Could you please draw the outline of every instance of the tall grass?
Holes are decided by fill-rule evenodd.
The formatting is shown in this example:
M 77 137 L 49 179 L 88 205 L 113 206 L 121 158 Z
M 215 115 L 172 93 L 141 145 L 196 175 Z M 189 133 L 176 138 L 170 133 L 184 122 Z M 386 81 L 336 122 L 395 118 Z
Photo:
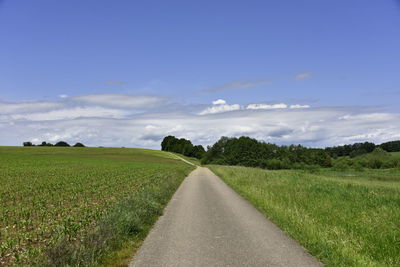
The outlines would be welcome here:
M 335 176 L 331 174 L 314 174 L 298 171 L 269 171 L 253 168 L 218 166 L 210 166 L 211 169 L 240 194 L 252 203 L 263 213 L 291 236 L 296 239 L 308 250 L 328 266 L 400 266 L 400 177 L 396 180 L 391 174 L 388 180 L 376 179 L 367 172 L 355 177 Z

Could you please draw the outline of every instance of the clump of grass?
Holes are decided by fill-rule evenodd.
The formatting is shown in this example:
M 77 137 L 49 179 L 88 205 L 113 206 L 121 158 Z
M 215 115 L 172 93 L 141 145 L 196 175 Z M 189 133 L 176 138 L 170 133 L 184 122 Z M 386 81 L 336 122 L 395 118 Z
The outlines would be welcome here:
M 374 170 L 374 172 L 359 172 L 356 177 L 334 176 L 330 173 L 322 174 L 313 174 L 297 171 L 269 171 L 253 168 L 218 166 L 209 167 L 227 183 L 291 236 L 296 239 L 308 250 L 328 266 L 400 266 L 400 179 L 394 179 L 393 173 L 396 169 L 389 172 L 385 170 Z M 388 180 L 384 180 L 382 176 L 388 176 Z M 396 170 L 398 178 L 400 173 Z

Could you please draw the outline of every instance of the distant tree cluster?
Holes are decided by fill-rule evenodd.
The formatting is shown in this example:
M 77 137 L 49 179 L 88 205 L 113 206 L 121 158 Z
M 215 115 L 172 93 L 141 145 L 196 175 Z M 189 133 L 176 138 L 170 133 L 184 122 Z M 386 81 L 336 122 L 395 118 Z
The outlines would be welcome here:
M 208 148 L 206 153 L 202 160 L 202 163 L 207 164 L 238 165 L 253 167 L 259 167 L 269 169 L 302 169 L 316 167 L 332 167 L 332 160 L 328 153 L 322 149 L 317 149 L 307 148 L 300 145 L 282 146 L 267 143 L 248 137 L 243 136 L 238 138 L 233 138 L 223 137 L 212 146 Z
M 370 142 L 358 143 L 346 145 L 331 147 L 327 147 L 325 150 L 329 153 L 331 157 L 335 158 L 345 156 L 349 156 L 352 158 L 369 153 L 373 152 L 378 147 L 382 149 L 387 152 L 400 152 L 400 141 L 392 141 L 384 143 L 378 145 Z
M 329 154 L 331 157 L 335 158 L 345 156 L 355 157 L 361 155 L 372 152 L 375 148 L 377 146 L 373 143 L 367 142 L 363 142 L 365 143 L 357 143 L 349 145 L 330 147 L 325 148 L 325 149 Z
M 166 151 L 172 152 L 179 153 L 186 156 L 193 157 L 200 159 L 203 158 L 204 154 L 206 153 L 204 147 L 200 145 L 193 145 L 190 141 L 183 138 L 178 139 L 174 136 L 168 136 L 163 139 L 163 140 L 161 144 L 161 150 Z
M 384 143 L 378 146 L 380 147 L 384 150 L 388 152 L 400 152 L 400 140 L 396 141 L 392 141 Z
M 64 141 L 60 141 L 53 145 L 53 144 L 43 141 L 41 144 L 37 145 L 35 145 L 31 142 L 23 142 L 23 146 L 48 146 L 65 147 L 71 147 L 69 146 L 71 145 Z M 86 146 L 79 142 L 72 146 L 75 147 L 84 147 Z

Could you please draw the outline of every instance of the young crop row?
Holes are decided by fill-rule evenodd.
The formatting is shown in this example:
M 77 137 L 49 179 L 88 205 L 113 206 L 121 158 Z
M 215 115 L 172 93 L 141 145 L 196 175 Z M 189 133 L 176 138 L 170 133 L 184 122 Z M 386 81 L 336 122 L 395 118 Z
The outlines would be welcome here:
M 54 148 L 38 147 L 36 148 L 0 148 L 0 208 L 0 265 L 10 265 L 16 263 L 24 264 L 45 259 L 43 255 L 62 240 L 72 242 L 84 238 L 88 230 L 94 228 L 101 219 L 109 213 L 112 207 L 162 180 L 179 178 L 183 179 L 190 169 L 189 165 L 170 159 L 160 152 L 153 152 L 129 149 L 90 149 Z

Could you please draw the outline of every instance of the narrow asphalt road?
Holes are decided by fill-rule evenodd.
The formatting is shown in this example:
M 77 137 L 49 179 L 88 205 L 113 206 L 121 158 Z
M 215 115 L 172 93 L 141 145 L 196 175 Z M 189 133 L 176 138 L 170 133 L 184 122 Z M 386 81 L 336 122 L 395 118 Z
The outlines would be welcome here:
M 242 198 L 207 168 L 198 167 L 183 182 L 164 211 L 164 215 L 160 218 L 133 259 L 130 266 L 178 266 L 187 267 L 202 266 L 207 267 L 220 266 L 322 266 L 319 262 L 305 251 L 297 242 L 287 236 L 276 226 L 268 220 L 250 204 Z

